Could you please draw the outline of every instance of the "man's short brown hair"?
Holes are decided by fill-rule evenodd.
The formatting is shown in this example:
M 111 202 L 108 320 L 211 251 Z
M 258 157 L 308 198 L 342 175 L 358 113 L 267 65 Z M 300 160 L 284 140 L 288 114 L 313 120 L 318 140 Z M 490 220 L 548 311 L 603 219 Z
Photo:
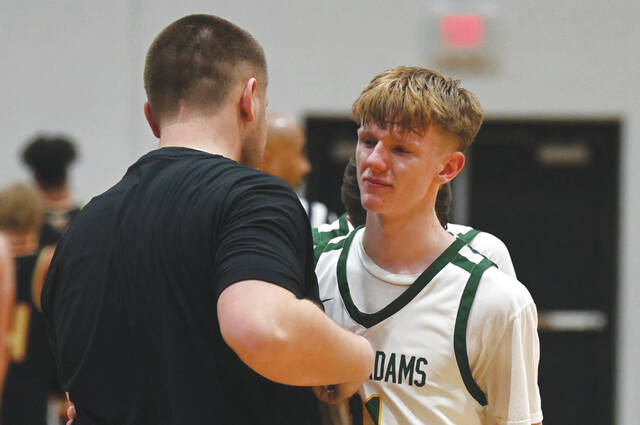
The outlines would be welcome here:
M 474 94 L 463 88 L 459 87 L 460 81 L 448 78 L 437 72 L 425 68 L 400 66 L 384 72 L 374 77 L 355 102 L 352 109 L 353 118 L 361 125 L 374 124 L 383 127 L 396 127 L 402 130 L 407 130 L 422 134 L 431 123 L 436 123 L 445 130 L 456 135 L 460 141 L 459 149 L 463 151 L 467 149 L 475 137 L 482 123 L 483 115 L 480 103 Z
M 259 43 L 247 32 L 230 22 L 216 16 L 199 14 L 186 16 L 174 22 L 164 29 L 154 40 L 147 53 L 144 72 L 144 84 L 150 106 L 156 120 L 176 114 L 181 100 L 197 108 L 214 111 L 226 99 L 238 73 L 238 65 L 244 64 L 249 67 L 266 83 L 267 74 L 265 54 Z
M 22 184 L 14 184 L 0 190 L 0 230 L 21 234 L 25 234 L 38 231 L 41 223 L 43 211 L 41 202 L 37 193 L 32 189 Z

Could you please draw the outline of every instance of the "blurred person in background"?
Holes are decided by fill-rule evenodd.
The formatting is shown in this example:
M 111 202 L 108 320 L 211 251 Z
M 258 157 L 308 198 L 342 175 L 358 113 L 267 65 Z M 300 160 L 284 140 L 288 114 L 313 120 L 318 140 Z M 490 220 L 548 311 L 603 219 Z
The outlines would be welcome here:
M 48 136 L 40 135 L 28 142 L 23 151 L 22 158 L 31 171 L 38 191 L 40 195 L 44 212 L 42 225 L 39 234 L 40 246 L 56 244 L 61 235 L 78 213 L 80 209 L 73 198 L 68 180 L 68 169 L 71 163 L 76 159 L 77 153 L 74 143 L 68 137 L 58 136 Z
M 53 246 L 40 247 L 38 235 L 41 225 L 43 210 L 39 195 L 33 190 L 24 185 L 12 185 L 0 190 L 0 231 L 7 237 L 9 251 L 15 262 L 15 304 L 10 341 L 10 362 L 3 390 L 2 401 L 1 423 L 8 425 L 44 425 L 46 421 L 48 399 L 55 376 L 55 368 L 51 350 L 47 338 L 44 317 L 40 310 L 40 296 L 45 276 L 53 254 Z
M 262 163 L 259 169 L 283 179 L 299 196 L 302 204 L 309 217 L 311 226 L 315 228 L 323 224 L 328 223 L 336 219 L 336 215 L 332 212 L 321 202 L 309 202 L 300 194 L 305 176 L 311 171 L 311 165 L 306 154 L 306 139 L 304 129 L 296 120 L 278 113 L 268 112 L 267 117 L 268 122 L 267 141 Z
M 13 316 L 15 301 L 15 271 L 14 262 L 9 247 L 8 240 L 1 231 L 0 234 L 0 413 L 2 410 L 2 396 L 6 374 L 10 359 L 10 333 L 13 320 Z

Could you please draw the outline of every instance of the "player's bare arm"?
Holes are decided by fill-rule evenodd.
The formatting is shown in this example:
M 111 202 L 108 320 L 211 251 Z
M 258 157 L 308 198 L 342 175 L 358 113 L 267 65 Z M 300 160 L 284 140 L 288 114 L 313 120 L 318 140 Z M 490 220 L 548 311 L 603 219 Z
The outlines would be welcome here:
M 359 384 L 368 377 L 372 370 L 374 353 L 368 341 L 341 328 L 330 319 L 313 303 L 307 300 L 297 299 L 293 293 L 276 285 L 267 282 L 251 280 L 236 283 L 224 290 L 218 299 L 218 316 L 222 335 L 225 341 L 245 363 L 258 373 L 273 381 L 289 385 L 316 386 L 350 382 L 355 383 L 354 392 Z
M 15 286 L 13 261 L 5 238 L 0 233 L 0 393 L 2 393 L 3 385 L 9 361 L 9 343 L 8 339 L 15 300 Z

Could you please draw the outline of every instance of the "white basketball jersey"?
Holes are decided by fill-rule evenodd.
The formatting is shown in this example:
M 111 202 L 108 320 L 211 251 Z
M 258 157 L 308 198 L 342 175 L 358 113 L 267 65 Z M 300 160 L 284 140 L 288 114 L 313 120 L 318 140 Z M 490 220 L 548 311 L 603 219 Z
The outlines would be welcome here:
M 391 302 L 380 306 L 366 305 L 367 290 L 374 292 L 385 286 L 392 287 L 394 282 L 385 280 L 381 270 L 375 270 L 363 263 L 357 244 L 360 243 L 362 231 L 358 229 L 345 236 L 339 236 L 324 242 L 322 252 L 318 253 L 316 271 L 320 288 L 320 296 L 327 314 L 341 326 L 366 338 L 376 351 L 374 371 L 359 392 L 363 402 L 362 417 L 365 424 L 389 425 L 402 424 L 459 425 L 479 425 L 487 423 L 487 398 L 473 378 L 468 357 L 467 336 L 467 324 L 477 289 L 484 274 L 484 280 L 500 281 L 498 285 L 515 294 L 506 304 L 524 306 L 531 301 L 527 291 L 518 282 L 497 271 L 493 263 L 458 239 L 422 273 L 411 280 Z M 501 310 L 496 316 L 509 317 L 508 307 Z
M 515 278 L 516 274 L 509 252 L 505 244 L 497 237 L 489 233 L 480 231 L 468 226 L 457 224 L 447 223 L 447 231 L 453 235 L 465 241 L 475 250 L 493 262 L 499 269 Z
M 472 248 L 493 262 L 499 269 L 515 278 L 516 276 L 515 270 L 507 247 L 499 238 L 487 232 L 480 231 L 468 226 L 457 224 L 447 223 L 447 231 L 451 234 L 463 240 Z M 339 236 L 345 235 L 350 232 L 353 228 L 352 224 L 348 221 L 346 213 L 338 219 L 329 224 L 323 224 L 313 229 L 313 237 L 316 255 L 316 262 L 320 252 L 324 250 L 327 243 L 332 239 Z

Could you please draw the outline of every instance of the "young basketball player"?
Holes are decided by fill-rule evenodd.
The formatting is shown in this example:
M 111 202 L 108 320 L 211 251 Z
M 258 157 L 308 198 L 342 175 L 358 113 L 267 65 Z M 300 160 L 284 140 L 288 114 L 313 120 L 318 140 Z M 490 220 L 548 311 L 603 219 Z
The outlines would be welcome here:
M 364 402 L 364 421 L 380 425 L 401 424 L 534 424 L 542 421 L 537 376 L 539 354 L 536 307 L 526 288 L 516 280 L 497 269 L 491 261 L 445 230 L 436 216 L 435 203 L 439 188 L 452 180 L 463 168 L 465 160 L 463 152 L 473 140 L 481 124 L 482 112 L 476 97 L 453 81 L 427 69 L 398 67 L 376 76 L 357 99 L 353 108 L 354 119 L 360 124 L 356 154 L 357 174 L 363 208 L 367 210 L 366 225 L 328 243 L 318 257 L 316 269 L 325 310 L 340 325 L 368 339 L 376 351 L 374 371 L 358 392 Z M 316 394 L 322 399 L 334 401 L 348 396 L 349 387 L 316 388 Z

